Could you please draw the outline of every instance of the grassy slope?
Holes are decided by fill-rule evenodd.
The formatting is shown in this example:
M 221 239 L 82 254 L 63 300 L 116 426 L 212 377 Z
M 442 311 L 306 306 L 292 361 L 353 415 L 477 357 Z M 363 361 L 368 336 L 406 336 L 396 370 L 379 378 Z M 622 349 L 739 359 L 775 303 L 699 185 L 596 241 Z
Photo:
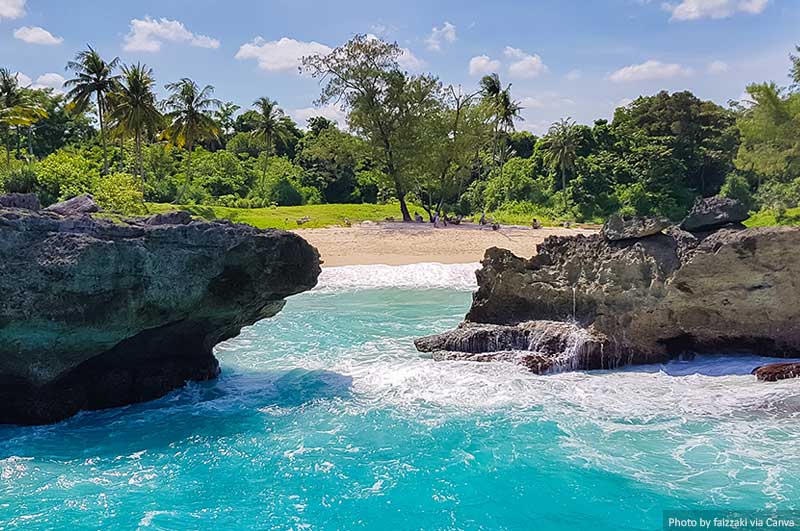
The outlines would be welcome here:
M 800 225 L 800 207 L 797 208 L 787 209 L 784 215 L 781 219 L 777 219 L 775 213 L 772 211 L 762 211 L 752 215 L 744 224 L 749 227 L 754 227 L 780 225 Z
M 254 209 L 245 209 L 198 205 L 185 205 L 181 206 L 159 203 L 147 203 L 148 209 L 151 213 L 157 213 L 180 209 L 188 211 L 194 215 L 209 219 L 226 219 L 236 222 L 245 223 L 261 228 L 295 229 L 301 227 L 296 221 L 307 216 L 311 220 L 301 226 L 304 228 L 314 228 L 343 225 L 346 217 L 354 224 L 366 220 L 381 221 L 389 217 L 401 219 L 399 203 L 381 205 L 371 204 L 329 204 L 288 207 L 273 207 Z M 413 213 L 415 208 L 412 204 L 408 206 Z

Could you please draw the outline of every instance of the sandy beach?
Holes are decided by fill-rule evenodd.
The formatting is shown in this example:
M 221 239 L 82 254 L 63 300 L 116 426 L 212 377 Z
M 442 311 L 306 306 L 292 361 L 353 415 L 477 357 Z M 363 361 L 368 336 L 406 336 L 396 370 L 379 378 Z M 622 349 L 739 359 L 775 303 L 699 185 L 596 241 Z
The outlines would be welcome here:
M 320 251 L 324 266 L 365 265 L 379 264 L 396 265 L 430 262 L 451 264 L 477 262 L 481 260 L 486 249 L 494 246 L 508 249 L 520 256 L 529 257 L 535 253 L 535 247 L 549 236 L 587 234 L 596 233 L 596 228 L 550 228 L 534 229 L 522 227 L 504 227 L 496 231 L 474 224 L 436 228 L 430 224 L 372 223 L 353 226 L 318 229 L 301 229 L 294 231 L 306 239 Z

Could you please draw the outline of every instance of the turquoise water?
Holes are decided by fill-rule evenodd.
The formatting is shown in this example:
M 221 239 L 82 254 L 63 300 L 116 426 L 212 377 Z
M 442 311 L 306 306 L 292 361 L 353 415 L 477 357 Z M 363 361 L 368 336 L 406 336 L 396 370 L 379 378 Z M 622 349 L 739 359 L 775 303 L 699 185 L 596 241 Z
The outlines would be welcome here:
M 293 298 L 276 318 L 258 323 L 217 350 L 224 371 L 217 381 L 192 385 L 155 402 L 80 415 L 51 427 L 0 427 L 0 529 L 93 529 L 462 530 L 661 529 L 663 509 L 704 508 L 792 510 L 800 507 L 800 381 L 760 384 L 747 374 L 762 358 L 707 358 L 611 373 L 576 373 L 536 377 L 507 364 L 436 363 L 415 352 L 411 339 L 456 325 L 469 305 L 472 275 L 469 267 L 417 266 L 404 268 L 349 268 L 325 270 L 322 289 Z

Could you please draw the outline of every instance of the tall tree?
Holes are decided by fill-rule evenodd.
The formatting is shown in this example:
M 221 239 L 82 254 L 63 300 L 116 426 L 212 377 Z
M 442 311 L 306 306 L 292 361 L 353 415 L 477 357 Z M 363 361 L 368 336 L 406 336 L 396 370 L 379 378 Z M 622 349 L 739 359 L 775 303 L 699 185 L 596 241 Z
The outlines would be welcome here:
M 424 121 L 426 111 L 434 104 L 440 87 L 438 80 L 429 76 L 409 76 L 400 70 L 398 60 L 402 53 L 400 46 L 361 33 L 328 54 L 303 57 L 303 68 L 315 78 L 325 82 L 318 103 L 323 104 L 334 102 L 342 104 L 350 110 L 349 121 L 352 128 L 367 138 L 381 164 L 399 202 L 403 220 L 410 221 L 411 217 L 406 201 L 410 186 L 411 160 L 425 147 L 420 144 L 420 137 L 415 133 Z
M 481 78 L 480 91 L 491 115 L 493 130 L 493 148 L 492 153 L 493 159 L 501 170 L 506 158 L 507 150 L 505 144 L 511 132 L 515 131 L 515 122 L 522 119 L 520 114 L 523 109 L 518 101 L 514 100 L 511 94 L 511 84 L 503 88 L 498 75 L 494 73 Z M 503 146 L 499 145 L 501 137 L 503 141 Z
M 109 122 L 120 134 L 133 136 L 135 143 L 135 149 L 137 172 L 141 180 L 143 195 L 145 178 L 142 151 L 142 143 L 145 135 L 152 135 L 161 123 L 162 117 L 158 109 L 156 97 L 153 89 L 155 84 L 151 69 L 140 63 L 134 65 L 122 67 L 122 78 L 115 91 L 108 95 L 107 100 L 109 107 Z
M 72 61 L 67 63 L 67 69 L 72 71 L 75 77 L 66 81 L 63 85 L 70 89 L 67 95 L 76 111 L 84 113 L 94 96 L 97 110 L 103 154 L 103 170 L 104 174 L 108 172 L 107 146 L 105 132 L 105 116 L 107 109 L 107 95 L 114 90 L 119 78 L 113 71 L 119 66 L 119 60 L 117 56 L 108 63 L 89 45 L 86 50 L 79 52 Z
M 562 192 L 564 199 L 564 209 L 566 212 L 568 205 L 567 200 L 566 187 L 567 173 L 574 170 L 577 157 L 577 153 L 578 143 L 576 125 L 571 119 L 567 118 L 559 121 L 551 125 L 548 132 L 547 139 L 547 150 L 545 156 L 545 161 L 555 169 L 560 172 L 562 181 Z
M 288 135 L 288 130 L 284 112 L 278 107 L 277 102 L 265 97 L 260 97 L 253 104 L 258 115 L 253 122 L 253 128 L 250 134 L 256 137 L 263 138 L 265 145 L 265 154 L 262 166 L 262 172 L 263 179 L 266 179 L 267 170 L 270 156 L 272 156 L 276 141 Z
M 11 149 L 10 140 L 12 127 L 17 130 L 17 149 L 19 152 L 19 127 L 29 127 L 40 119 L 47 117 L 47 113 L 35 91 L 19 85 L 17 74 L 12 74 L 7 68 L 0 68 L 0 124 L 2 128 L 6 153 L 6 165 L 10 167 L 11 157 Z
M 188 78 L 184 78 L 177 82 L 168 84 L 165 87 L 170 91 L 170 95 L 163 104 L 168 111 L 166 115 L 170 122 L 164 133 L 166 138 L 179 148 L 187 150 L 186 178 L 175 202 L 180 202 L 191 181 L 191 159 L 192 151 L 196 142 L 208 138 L 219 138 L 220 128 L 211 113 L 221 106 L 221 101 L 212 97 L 214 90 L 212 86 L 207 85 L 201 89 L 195 82 Z

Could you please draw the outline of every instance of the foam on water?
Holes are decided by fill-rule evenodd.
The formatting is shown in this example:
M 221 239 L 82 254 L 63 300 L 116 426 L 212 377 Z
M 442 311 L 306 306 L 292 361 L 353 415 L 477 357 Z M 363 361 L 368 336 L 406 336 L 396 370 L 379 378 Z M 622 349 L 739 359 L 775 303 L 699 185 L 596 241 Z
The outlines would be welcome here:
M 478 263 L 452 265 L 437 263 L 420 263 L 400 266 L 376 265 L 360 265 L 323 268 L 316 291 L 323 292 L 349 291 L 369 289 L 395 288 L 400 289 L 449 289 L 461 291 L 471 291 L 477 288 L 475 271 L 481 267 Z
M 248 328 L 216 350 L 224 372 L 218 381 L 191 385 L 156 402 L 79 416 L 52 427 L 0 428 L 0 529 L 103 528 L 367 529 L 484 530 L 509 529 L 660 529 L 662 510 L 683 508 L 796 509 L 800 487 L 800 381 L 760 384 L 748 372 L 769 359 L 756 357 L 710 356 L 612 372 L 572 372 L 538 377 L 508 363 L 435 362 L 414 350 L 413 338 L 457 325 L 469 305 L 467 278 L 474 266 L 326 268 L 319 289 L 290 299 L 282 314 Z

